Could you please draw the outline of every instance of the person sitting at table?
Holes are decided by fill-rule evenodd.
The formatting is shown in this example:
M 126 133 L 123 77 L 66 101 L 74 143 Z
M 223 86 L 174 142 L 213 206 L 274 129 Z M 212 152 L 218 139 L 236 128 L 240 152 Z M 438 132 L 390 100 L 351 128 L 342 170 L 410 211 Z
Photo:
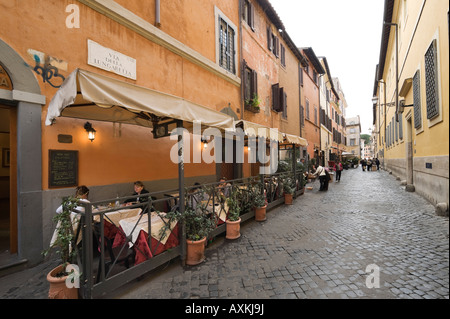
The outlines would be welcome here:
M 142 196 L 140 195 L 149 194 L 149 191 L 145 189 L 145 188 L 144 184 L 140 181 L 136 181 L 134 184 L 134 191 L 133 196 L 135 196 L 139 195 L 139 197 L 125 200 L 125 204 L 131 205 L 134 203 L 144 203 L 148 201 L 149 197 L 150 196 Z
M 197 209 L 197 205 L 203 200 L 204 200 L 204 194 L 201 190 L 201 186 L 200 183 L 196 182 L 195 184 L 194 182 L 194 187 L 189 191 L 188 196 L 188 202 L 190 207 L 195 210 Z
M 85 185 L 81 185 L 76 188 L 75 194 L 75 198 L 78 198 L 81 202 L 85 202 L 89 203 L 90 201 L 88 200 L 89 190 Z M 62 205 L 61 205 L 57 208 L 56 213 L 58 214 L 62 213 L 63 209 Z M 84 207 L 82 206 L 77 206 L 76 208 L 77 210 L 84 211 Z
M 219 182 L 218 188 L 218 192 L 219 196 L 220 197 L 222 202 L 227 198 L 230 196 L 231 190 L 231 184 L 229 183 L 227 183 L 227 181 L 225 177 L 222 177 Z

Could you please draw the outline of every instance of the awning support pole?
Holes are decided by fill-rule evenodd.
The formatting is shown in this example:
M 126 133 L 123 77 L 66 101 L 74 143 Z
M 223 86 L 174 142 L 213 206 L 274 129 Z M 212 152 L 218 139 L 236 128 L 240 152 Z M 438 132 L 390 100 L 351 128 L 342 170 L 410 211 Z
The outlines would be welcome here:
M 179 149 L 178 158 L 178 166 L 179 188 L 179 210 L 180 214 L 184 214 L 185 208 L 185 190 L 184 183 L 185 185 L 184 178 L 184 155 L 183 142 L 184 144 L 183 137 L 183 121 L 178 119 L 177 124 L 177 128 L 179 129 L 178 142 L 178 151 Z M 181 243 L 180 242 L 181 249 L 181 258 L 182 266 L 186 265 L 185 264 L 186 254 L 186 230 L 185 225 L 186 224 L 182 223 L 181 228 L 181 239 L 180 237 Z

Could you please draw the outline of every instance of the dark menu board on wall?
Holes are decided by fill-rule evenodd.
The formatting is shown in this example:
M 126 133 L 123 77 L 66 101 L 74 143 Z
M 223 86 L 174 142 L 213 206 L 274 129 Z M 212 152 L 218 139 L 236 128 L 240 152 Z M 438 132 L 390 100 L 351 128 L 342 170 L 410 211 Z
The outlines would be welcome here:
M 78 151 L 62 150 L 49 150 L 49 188 L 60 188 L 78 186 Z

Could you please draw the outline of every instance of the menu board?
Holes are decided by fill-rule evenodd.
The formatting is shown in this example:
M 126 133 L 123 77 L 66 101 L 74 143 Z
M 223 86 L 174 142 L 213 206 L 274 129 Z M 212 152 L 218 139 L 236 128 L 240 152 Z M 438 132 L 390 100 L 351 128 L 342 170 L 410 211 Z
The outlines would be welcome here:
M 78 151 L 64 150 L 49 150 L 49 188 L 60 188 L 78 186 Z

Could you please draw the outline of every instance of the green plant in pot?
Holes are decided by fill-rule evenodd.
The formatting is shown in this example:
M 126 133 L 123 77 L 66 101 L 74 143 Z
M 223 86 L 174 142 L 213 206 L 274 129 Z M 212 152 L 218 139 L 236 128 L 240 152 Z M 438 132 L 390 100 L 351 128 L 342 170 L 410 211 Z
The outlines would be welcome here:
M 240 237 L 240 224 L 241 220 L 240 216 L 241 208 L 241 204 L 238 198 L 240 194 L 238 189 L 234 189 L 231 194 L 227 199 L 228 211 L 226 223 L 226 239 L 236 239 Z
M 78 220 L 71 217 L 72 212 L 78 207 L 79 199 L 72 197 L 66 197 L 62 203 L 62 212 L 56 215 L 52 220 L 57 224 L 54 237 L 49 248 L 42 252 L 45 258 L 52 249 L 56 249 L 61 259 L 61 264 L 48 273 L 47 278 L 50 284 L 49 298 L 54 299 L 74 299 L 78 298 L 78 289 L 73 287 L 73 285 L 67 285 L 68 281 L 74 283 L 74 280 L 79 280 L 79 278 L 74 278 L 74 276 L 80 276 L 72 271 L 70 274 L 67 270 L 69 265 L 73 263 L 76 257 L 75 242 L 75 237 L 73 229 Z
M 260 184 L 258 184 L 254 186 L 253 195 L 253 200 L 255 211 L 255 220 L 258 221 L 265 221 L 266 219 L 266 209 L 267 205 L 265 196 Z
M 290 177 L 285 177 L 283 181 L 283 188 L 285 200 L 285 204 L 291 205 L 293 201 L 293 195 L 295 191 L 295 185 L 293 179 Z
M 214 229 L 215 225 L 214 221 L 210 216 L 210 214 L 202 208 L 194 209 L 187 205 L 186 206 L 184 212 L 179 212 L 179 210 L 172 211 L 165 214 L 164 218 L 168 220 L 165 227 L 161 228 L 161 233 L 165 232 L 167 225 L 171 225 L 175 221 L 184 224 L 186 232 L 186 241 L 187 245 L 186 252 L 186 265 L 197 265 L 205 260 L 205 255 L 204 255 L 206 240 L 210 232 Z

